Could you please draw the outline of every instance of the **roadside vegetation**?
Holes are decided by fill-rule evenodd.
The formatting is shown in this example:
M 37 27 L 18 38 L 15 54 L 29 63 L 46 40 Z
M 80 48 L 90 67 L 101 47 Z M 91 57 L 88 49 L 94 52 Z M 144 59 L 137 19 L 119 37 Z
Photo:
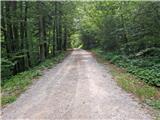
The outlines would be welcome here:
M 125 56 L 117 52 L 106 52 L 99 49 L 96 49 L 96 52 L 99 54 L 103 55 L 105 59 L 110 61 L 112 63 L 116 65 L 121 68 L 124 68 L 127 72 L 132 74 L 134 75 L 141 80 L 142 80 L 146 83 L 153 86 L 160 87 L 160 66 L 158 54 L 157 56 L 147 57 L 134 58 Z
M 152 106 L 152 107 L 160 110 L 160 89 L 157 87 L 155 87 L 151 84 L 146 84 L 149 83 L 144 80 L 141 78 L 145 78 L 146 75 L 144 74 L 139 77 L 139 72 L 138 74 L 128 71 L 129 67 L 126 68 L 126 64 L 130 64 L 125 62 L 127 61 L 122 60 L 118 60 L 120 61 L 116 63 L 115 60 L 116 62 L 115 58 L 117 58 L 116 54 L 114 57 L 112 54 L 112 58 L 110 55 L 107 55 L 112 53 L 105 53 L 98 49 L 94 49 L 93 52 L 99 57 L 105 61 L 103 62 L 108 62 L 107 65 L 110 66 L 112 75 L 113 75 L 117 82 L 121 87 L 127 91 L 132 93 L 139 97 L 142 101 L 147 103 L 148 105 Z M 136 68 L 135 70 L 137 70 Z M 132 64 L 131 65 L 132 67 Z M 156 79 L 156 76 L 155 77 Z
M 56 55 L 56 57 L 54 57 L 47 59 L 43 62 L 41 63 L 37 66 L 26 71 L 19 73 L 16 75 L 9 78 L 10 79 L 3 80 L 1 87 L 2 89 L 1 102 L 2 106 L 4 106 L 15 101 L 19 95 L 23 92 L 28 88 L 30 84 L 32 84 L 34 80 L 35 80 L 40 76 L 43 74 L 43 70 L 51 68 L 58 63 L 64 59 L 64 58 L 67 54 L 67 52 L 61 52 L 61 53 Z

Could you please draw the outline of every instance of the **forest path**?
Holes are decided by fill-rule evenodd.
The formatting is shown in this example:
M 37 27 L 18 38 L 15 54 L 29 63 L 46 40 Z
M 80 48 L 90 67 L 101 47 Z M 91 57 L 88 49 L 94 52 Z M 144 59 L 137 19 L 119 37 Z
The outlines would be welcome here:
M 101 119 L 110 120 L 152 120 L 151 116 L 147 113 L 148 111 L 140 105 L 137 101 L 132 98 L 132 96 L 121 89 L 112 78 L 108 70 L 102 65 L 96 62 L 95 58 L 92 57 L 91 53 L 84 50 L 78 49 L 80 50 L 74 50 L 64 61 L 48 71 L 36 82 L 23 94 L 17 99 L 17 101 L 9 105 L 1 111 L 3 112 L 2 117 L 4 120 L 21 119 L 21 120 L 26 119 L 32 120 L 47 119 L 52 120 L 56 119 L 65 120 L 91 120 L 95 119 L 97 120 Z

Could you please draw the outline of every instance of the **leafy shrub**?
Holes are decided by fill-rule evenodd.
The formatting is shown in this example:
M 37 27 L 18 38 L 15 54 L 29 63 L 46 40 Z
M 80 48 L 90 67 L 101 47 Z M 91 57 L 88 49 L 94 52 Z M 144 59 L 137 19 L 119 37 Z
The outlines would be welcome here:
M 129 73 L 133 74 L 145 82 L 151 85 L 158 86 L 160 86 L 160 62 L 158 57 L 157 56 L 153 57 L 152 56 L 152 60 L 149 56 L 149 59 L 148 57 L 144 58 L 145 57 L 141 58 L 138 58 L 130 59 L 127 57 L 115 52 L 104 52 L 99 50 L 98 53 L 96 50 L 96 52 L 112 63 L 117 65 L 118 66 L 122 68 L 125 68 Z

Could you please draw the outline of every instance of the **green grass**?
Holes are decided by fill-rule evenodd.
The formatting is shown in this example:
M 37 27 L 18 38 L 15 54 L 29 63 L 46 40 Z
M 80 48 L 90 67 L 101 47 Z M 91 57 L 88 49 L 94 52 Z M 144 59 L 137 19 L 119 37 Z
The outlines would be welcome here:
M 139 78 L 133 74 L 129 73 L 128 72 L 125 67 L 120 67 L 120 66 L 116 64 L 111 64 L 114 62 L 108 61 L 108 57 L 106 60 L 106 56 L 103 54 L 101 54 L 95 50 L 92 51 L 96 54 L 98 60 L 101 62 L 105 63 L 110 67 L 110 71 L 113 76 L 117 82 L 120 87 L 121 87 L 128 92 L 132 93 L 139 98 L 140 98 L 141 101 L 144 102 L 154 108 L 158 110 L 159 112 L 160 108 L 160 93 L 159 89 L 146 83 Z M 123 64 L 122 62 L 121 64 Z M 128 67 L 129 69 L 129 66 Z
M 135 94 L 139 97 L 141 97 L 143 99 L 151 98 L 155 96 L 156 94 L 156 90 L 155 88 L 150 86 L 146 84 L 142 84 L 139 82 L 140 81 L 136 79 L 130 75 L 126 74 L 128 73 L 124 73 L 118 74 L 118 73 L 114 76 L 116 76 L 117 81 L 120 86 L 126 90 Z
M 54 57 L 49 59 L 47 59 L 43 62 L 41 63 L 37 66 L 27 71 L 22 72 L 17 74 L 18 75 L 13 76 L 10 78 L 5 80 L 2 84 L 1 89 L 2 93 L 1 100 L 1 105 L 4 106 L 7 104 L 14 102 L 19 95 L 27 89 L 30 84 L 32 84 L 33 80 L 33 79 L 37 78 L 37 77 L 42 75 L 42 70 L 51 68 L 56 64 L 60 62 L 62 60 L 63 60 L 66 54 L 67 53 L 63 52 Z
M 149 105 L 157 109 L 160 109 L 160 100 L 154 100 L 146 99 L 146 101 L 145 102 Z

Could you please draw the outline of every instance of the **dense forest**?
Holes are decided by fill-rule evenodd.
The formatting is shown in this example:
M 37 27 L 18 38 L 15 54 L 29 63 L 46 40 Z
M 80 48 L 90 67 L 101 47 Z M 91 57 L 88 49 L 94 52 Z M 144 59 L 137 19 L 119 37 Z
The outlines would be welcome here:
M 115 2 L 111 1 L 95 2 L 60 2 L 56 1 L 52 2 L 46 2 L 38 1 L 34 2 L 20 1 L 3 1 L 1 4 L 1 64 L 2 81 L 18 73 L 29 69 L 37 65 L 42 62 L 47 58 L 53 57 L 69 48 L 76 47 L 87 49 L 93 49 L 100 54 L 106 56 L 104 57 L 113 63 L 125 69 L 151 85 L 160 86 L 160 2 L 149 2 L 123 1 Z
M 35 2 L 19 1 L 3 1 L 1 4 L 2 17 L 1 22 L 2 22 L 1 27 L 1 47 L 2 51 L 1 55 L 2 59 L 1 58 L 2 70 L 2 78 L 6 79 L 11 76 L 35 66 L 47 58 L 54 56 L 62 51 L 65 51 L 67 47 L 69 37 L 72 32 L 73 26 L 73 16 L 72 14 L 75 6 L 70 2 L 43 2 L 39 1 Z

